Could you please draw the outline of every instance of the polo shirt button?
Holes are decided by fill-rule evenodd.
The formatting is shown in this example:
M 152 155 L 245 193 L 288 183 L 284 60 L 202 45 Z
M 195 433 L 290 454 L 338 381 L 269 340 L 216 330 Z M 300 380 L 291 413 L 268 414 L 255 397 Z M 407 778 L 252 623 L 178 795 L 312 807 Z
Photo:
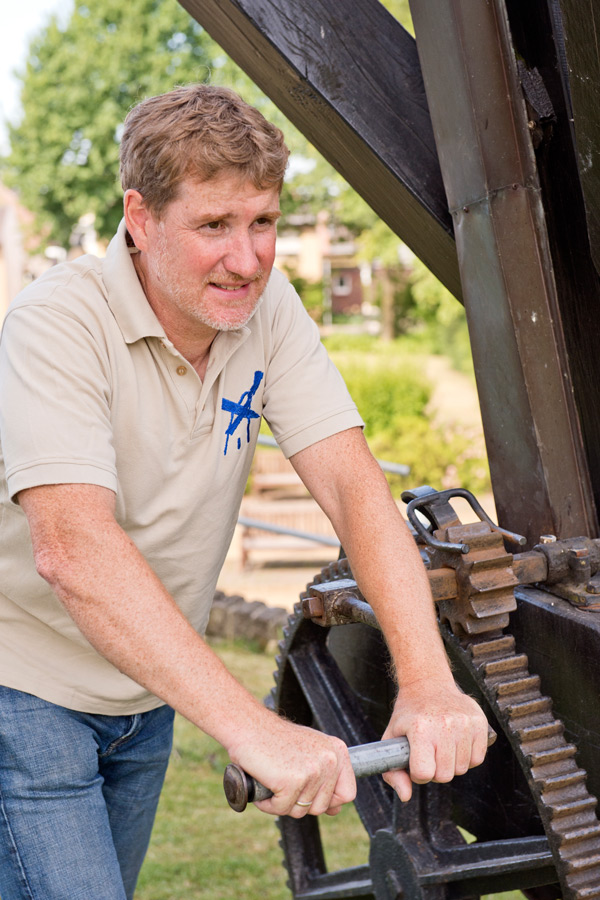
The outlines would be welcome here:
M 187 372 L 187 367 L 186 367 L 182 365 L 177 367 L 176 371 L 178 375 L 182 376 L 186 374 Z

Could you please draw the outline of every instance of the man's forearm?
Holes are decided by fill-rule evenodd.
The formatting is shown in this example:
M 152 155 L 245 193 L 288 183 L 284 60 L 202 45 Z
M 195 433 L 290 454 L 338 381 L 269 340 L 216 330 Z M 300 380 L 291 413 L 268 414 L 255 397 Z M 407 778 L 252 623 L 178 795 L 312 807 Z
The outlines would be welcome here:
M 350 429 L 309 448 L 291 458 L 299 473 L 332 522 L 349 559 L 354 577 L 365 597 L 374 609 L 395 663 L 401 682 L 427 676 L 450 680 L 451 676 L 438 630 L 428 578 L 416 545 L 391 495 L 384 475 L 371 454 L 359 429 Z
M 439 636 L 433 601 L 426 572 L 418 550 L 393 501 L 384 507 L 379 503 L 372 505 L 368 498 L 363 498 L 359 516 L 361 521 L 349 525 L 347 515 L 342 515 L 341 539 L 349 559 L 354 577 L 366 598 L 374 610 L 387 642 L 401 684 L 414 679 L 427 677 L 450 680 L 451 676 L 442 642 Z M 365 521 L 370 515 L 373 520 L 369 525 Z
M 235 738 L 234 731 L 253 728 L 252 722 L 266 712 L 233 677 L 181 613 L 174 601 L 132 542 L 115 521 L 110 508 L 81 508 L 81 497 L 86 494 L 85 486 L 76 486 L 77 504 L 49 516 L 37 507 L 40 497 L 22 495 L 21 503 L 30 521 L 38 570 L 49 583 L 83 634 L 96 650 L 122 672 L 155 694 L 226 746 Z M 235 722 L 224 722 L 223 709 L 236 709 Z M 52 502 L 63 503 L 55 497 Z
M 407 735 L 411 749 L 410 777 L 421 784 L 431 780 L 447 781 L 482 761 L 486 753 L 487 729 L 485 718 L 476 703 L 456 688 L 440 637 L 427 576 L 416 546 L 392 498 L 380 468 L 370 453 L 359 429 L 349 429 L 301 452 L 291 459 L 297 470 L 334 525 L 346 552 L 359 587 L 374 610 L 387 642 L 395 665 L 398 682 L 398 696 L 384 737 Z M 384 777 L 405 801 L 411 796 L 411 782 L 406 772 L 389 772 Z
M 114 495 L 105 489 L 85 484 L 35 487 L 18 495 L 29 522 L 38 572 L 47 579 L 86 638 L 114 666 L 166 702 L 226 747 L 230 757 L 272 790 L 274 796 L 260 805 L 264 811 L 277 815 L 303 816 L 309 807 L 312 813 L 334 812 L 355 796 L 355 782 L 345 744 L 337 739 L 291 723 L 270 712 L 239 684 L 181 613 L 172 598 L 114 518 Z M 302 807 L 295 802 L 302 796 Z

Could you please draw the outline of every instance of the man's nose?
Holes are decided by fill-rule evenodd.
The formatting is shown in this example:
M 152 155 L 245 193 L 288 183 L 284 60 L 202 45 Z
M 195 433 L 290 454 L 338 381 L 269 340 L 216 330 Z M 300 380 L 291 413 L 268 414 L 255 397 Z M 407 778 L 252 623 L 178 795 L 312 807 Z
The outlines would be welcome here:
M 224 263 L 228 271 L 245 279 L 249 279 L 255 277 L 260 270 L 261 266 L 258 257 L 254 239 L 252 235 L 244 231 L 231 236 L 231 242 L 226 255 L 224 259 Z

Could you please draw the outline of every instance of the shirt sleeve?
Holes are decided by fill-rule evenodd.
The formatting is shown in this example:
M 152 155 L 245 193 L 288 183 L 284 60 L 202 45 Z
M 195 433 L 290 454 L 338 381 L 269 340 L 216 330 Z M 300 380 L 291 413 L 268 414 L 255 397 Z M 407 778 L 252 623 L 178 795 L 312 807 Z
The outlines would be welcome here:
M 106 351 L 80 320 L 49 305 L 30 304 L 10 311 L 5 320 L 0 347 L 0 437 L 9 493 L 12 499 L 20 490 L 44 484 L 91 483 L 117 491 L 117 477 L 110 416 L 110 375 Z
M 340 374 L 330 359 L 320 339 L 318 328 L 308 314 L 295 290 L 280 273 L 275 272 L 278 296 L 271 325 L 272 340 L 268 362 L 263 414 L 285 456 L 288 457 L 325 438 L 352 427 L 364 427 L 363 422 Z

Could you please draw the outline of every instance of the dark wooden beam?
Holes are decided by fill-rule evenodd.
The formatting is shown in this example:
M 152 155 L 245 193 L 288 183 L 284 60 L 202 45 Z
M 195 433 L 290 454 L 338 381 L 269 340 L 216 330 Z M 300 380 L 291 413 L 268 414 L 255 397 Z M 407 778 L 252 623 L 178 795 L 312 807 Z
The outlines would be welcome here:
M 600 4 L 595 0 L 560 0 L 561 17 L 564 36 L 564 60 L 569 76 L 570 95 L 576 143 L 578 168 L 584 196 L 591 252 L 596 268 L 600 273 Z
M 597 399 L 600 380 L 600 277 L 593 257 L 600 252 L 600 234 L 590 241 L 596 230 L 594 208 L 600 187 L 600 164 L 597 158 L 600 146 L 600 134 L 593 138 L 595 166 L 582 173 L 580 133 L 592 139 L 600 113 L 600 106 L 594 109 L 593 98 L 598 96 L 598 82 L 587 81 L 582 60 L 589 60 L 588 74 L 593 74 L 597 53 L 591 4 L 577 0 L 552 0 L 508 0 L 507 6 L 516 51 L 530 70 L 538 69 L 552 104 L 556 121 L 549 136 L 536 150 L 536 159 L 558 300 L 557 320 L 562 323 L 574 398 L 577 407 L 596 507 L 600 510 L 600 405 Z M 561 6 L 569 27 L 568 40 L 564 40 Z
M 525 535 L 532 544 L 548 531 L 562 538 L 583 534 L 596 535 L 598 527 L 563 331 L 538 174 L 504 0 L 474 4 L 469 0 L 455 0 L 441 5 L 437 0 L 411 0 L 411 8 L 443 175 L 454 221 L 457 248 L 495 500 L 501 525 Z M 440 35 L 444 35 L 444 53 L 440 52 Z
M 303 0 L 302 4 L 291 0 L 179 0 L 182 5 L 285 114 L 456 297 L 462 296 L 452 226 L 447 204 L 414 40 L 377 0 Z

